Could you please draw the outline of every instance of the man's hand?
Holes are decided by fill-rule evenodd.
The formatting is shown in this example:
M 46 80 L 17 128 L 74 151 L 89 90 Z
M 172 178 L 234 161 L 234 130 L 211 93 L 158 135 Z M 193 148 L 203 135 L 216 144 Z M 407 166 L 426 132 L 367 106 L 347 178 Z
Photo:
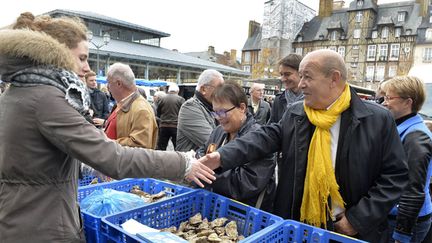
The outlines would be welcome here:
M 335 230 L 337 232 L 345 235 L 352 236 L 356 235 L 358 232 L 355 230 L 347 219 L 345 215 L 345 213 L 343 213 L 342 216 L 342 218 L 334 224 Z
M 208 154 L 205 156 L 202 157 L 197 161 L 205 165 L 209 168 L 213 170 L 221 166 L 220 156 L 219 152 L 213 152 L 209 154 Z
M 189 172 L 185 175 L 185 179 L 189 181 L 193 181 L 199 186 L 203 188 L 204 186 L 201 181 L 201 180 L 211 185 L 212 181 L 216 179 L 214 175 L 213 177 L 214 171 L 209 168 L 196 160 L 192 160 L 194 161 L 191 161 L 191 168 Z

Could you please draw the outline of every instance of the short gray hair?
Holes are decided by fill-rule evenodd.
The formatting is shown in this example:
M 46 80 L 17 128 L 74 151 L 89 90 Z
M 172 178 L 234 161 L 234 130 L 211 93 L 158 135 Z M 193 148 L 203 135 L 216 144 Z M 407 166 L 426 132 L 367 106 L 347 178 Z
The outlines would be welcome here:
M 204 71 L 200 74 L 200 75 L 197 82 L 196 90 L 199 91 L 200 87 L 205 85 L 209 85 L 212 81 L 213 80 L 217 78 L 223 79 L 223 75 L 219 72 L 213 69 L 208 69 Z
M 254 91 L 256 89 L 261 89 L 259 88 L 263 89 L 265 88 L 265 84 L 261 83 L 253 83 L 250 89 L 250 92 Z
M 158 91 L 154 93 L 154 97 L 162 98 L 163 97 L 167 94 L 166 93 L 162 91 Z
M 130 66 L 122 63 L 113 63 L 109 68 L 107 72 L 107 77 L 118 78 L 122 81 L 124 85 L 130 88 L 132 88 L 136 86 L 135 80 L 135 76 Z

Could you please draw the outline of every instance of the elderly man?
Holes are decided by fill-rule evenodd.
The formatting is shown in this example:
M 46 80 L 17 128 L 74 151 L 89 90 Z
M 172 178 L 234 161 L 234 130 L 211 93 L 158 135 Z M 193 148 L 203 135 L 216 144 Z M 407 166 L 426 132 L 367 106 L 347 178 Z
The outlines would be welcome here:
M 223 75 L 216 70 L 208 69 L 203 72 L 199 77 L 194 97 L 191 98 L 183 104 L 179 112 L 177 131 L 177 139 L 176 150 L 181 151 L 188 151 L 197 149 L 207 141 L 211 133 L 217 124 L 216 120 L 210 115 L 213 110 L 212 105 L 212 95 L 215 89 L 224 82 Z
M 301 61 L 299 72 L 301 79 L 299 85 L 305 96 L 304 102 L 298 102 L 289 107 L 281 121 L 261 128 L 225 145 L 216 151 L 199 160 L 213 168 L 221 166 L 224 171 L 238 166 L 242 161 L 254 161 L 269 153 L 279 151 L 283 152 L 283 160 L 279 168 L 284 176 L 279 179 L 274 208 L 274 213 L 285 218 L 303 221 L 314 226 L 323 226 L 341 233 L 372 242 L 386 242 L 387 215 L 399 199 L 403 189 L 407 183 L 407 168 L 406 157 L 391 113 L 378 104 L 361 100 L 346 82 L 347 72 L 343 59 L 338 53 L 328 50 L 319 50 L 310 53 Z
M 116 106 L 105 123 L 105 131 L 108 137 L 115 140 L 122 145 L 133 147 L 140 147 L 153 149 L 156 147 L 157 137 L 157 126 L 155 117 L 151 106 L 140 94 L 137 90 L 134 73 L 129 66 L 121 63 L 116 63 L 109 67 L 107 74 L 108 88 L 113 97 L 116 101 Z
M 269 103 L 263 100 L 264 89 L 265 85 L 260 83 L 253 83 L 250 89 L 250 97 L 248 101 L 248 110 L 253 116 L 257 123 L 261 124 L 262 125 L 266 124 L 270 117 L 271 109 Z
M 270 122 L 279 122 L 282 116 L 288 107 L 295 102 L 303 100 L 304 96 L 301 90 L 298 86 L 300 81 L 300 79 L 298 71 L 300 63 L 302 60 L 302 56 L 295 54 L 290 54 L 279 61 L 279 68 L 280 78 L 285 87 L 284 91 L 276 95 L 272 106 Z
M 178 95 L 179 91 L 179 88 L 177 84 L 171 84 L 168 89 L 168 94 L 163 97 L 158 101 L 157 111 L 156 115 L 160 118 L 159 135 L 157 147 L 158 150 L 166 150 L 170 138 L 172 142 L 175 149 L 176 143 L 178 117 L 179 111 L 182 105 L 185 101 L 185 99 Z

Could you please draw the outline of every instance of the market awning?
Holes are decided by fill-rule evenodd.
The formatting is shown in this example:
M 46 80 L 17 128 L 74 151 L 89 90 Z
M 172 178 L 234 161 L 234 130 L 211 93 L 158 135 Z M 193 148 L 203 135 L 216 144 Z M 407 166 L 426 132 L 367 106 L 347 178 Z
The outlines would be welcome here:
M 136 85 L 140 86 L 155 87 L 161 87 L 168 86 L 172 83 L 170 82 L 165 81 L 161 80 L 149 80 L 139 79 L 135 79 L 136 83 Z M 96 79 L 97 82 L 102 84 L 106 84 L 107 82 L 106 77 L 104 76 L 97 76 Z

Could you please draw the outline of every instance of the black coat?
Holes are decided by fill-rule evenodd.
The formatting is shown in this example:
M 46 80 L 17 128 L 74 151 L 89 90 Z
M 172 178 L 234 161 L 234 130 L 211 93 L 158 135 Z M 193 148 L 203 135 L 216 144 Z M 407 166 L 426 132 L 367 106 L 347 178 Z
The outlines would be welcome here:
M 258 160 L 244 164 L 228 170 L 222 171 L 220 168 L 215 171 L 216 180 L 211 185 L 207 185 L 206 188 L 224 196 L 240 201 L 251 206 L 255 206 L 260 193 L 265 189 L 265 192 L 262 204 L 260 208 L 266 211 L 272 211 L 273 207 L 273 202 L 276 190 L 274 175 L 275 164 L 272 153 L 268 155 Z M 204 147 L 201 147 L 197 152 L 199 156 L 203 156 L 205 153 L 210 143 L 215 143 L 219 149 L 228 135 L 220 125 L 214 129 Z M 244 136 L 247 132 L 257 130 L 260 126 L 254 119 L 250 113 L 247 114 L 247 119 L 244 124 L 240 129 L 237 135 L 236 139 L 229 142 L 230 143 L 240 137 Z
M 371 102 L 364 102 L 351 90 L 352 97 L 349 109 L 342 113 L 335 171 L 341 194 L 346 204 L 346 216 L 348 220 L 359 234 L 359 238 L 373 242 L 379 242 L 387 237 L 387 216 L 392 207 L 396 204 L 408 180 L 406 157 L 391 113 L 383 107 Z M 271 152 L 282 151 L 282 161 L 279 165 L 280 174 L 285 175 L 280 178 L 275 199 L 275 214 L 288 219 L 299 220 L 307 162 L 307 155 L 314 128 L 305 114 L 302 103 L 295 103 L 287 111 L 280 122 L 265 126 L 255 132 L 251 132 L 239 139 L 219 149 L 223 169 L 229 169 L 235 167 L 242 163 L 258 159 L 263 155 Z
M 287 101 L 285 96 L 285 92 L 278 93 L 275 97 L 273 104 L 271 108 L 271 114 L 269 122 L 270 123 L 277 122 L 275 123 L 279 122 L 287 108 Z
M 107 119 L 110 113 L 110 111 L 108 105 L 108 100 L 106 94 L 101 91 L 98 89 L 93 89 L 93 91 L 90 95 L 91 99 L 91 107 L 94 112 L 93 118 L 94 117 L 96 118 Z

